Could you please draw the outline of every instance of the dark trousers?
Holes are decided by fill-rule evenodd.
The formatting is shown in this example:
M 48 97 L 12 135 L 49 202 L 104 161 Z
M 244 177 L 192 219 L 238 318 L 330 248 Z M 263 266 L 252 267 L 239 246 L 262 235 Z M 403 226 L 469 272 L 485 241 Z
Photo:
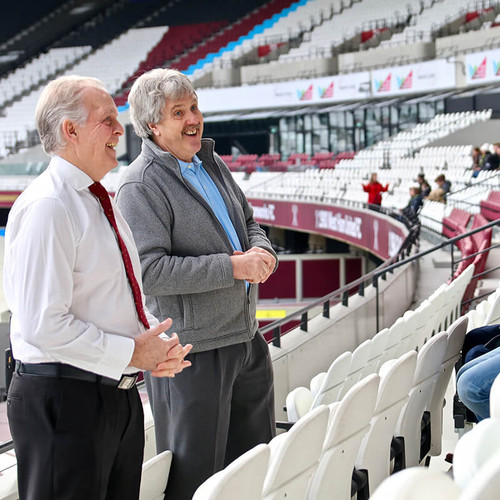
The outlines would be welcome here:
M 14 373 L 7 400 L 7 411 L 17 459 L 20 500 L 138 500 L 144 442 L 144 430 L 142 404 L 136 388 L 121 390 L 111 386 L 66 378 L 49 377 Z
M 484 344 L 486 344 L 496 336 L 500 335 L 500 325 L 496 324 L 494 325 L 489 325 L 476 328 L 471 330 L 466 334 L 462 350 L 462 365 L 491 350 L 484 348 Z
M 269 442 L 275 433 L 274 397 L 272 367 L 268 346 L 261 334 L 257 333 L 252 341 L 209 351 L 191 354 L 186 357 L 193 365 L 171 379 L 160 379 L 145 375 L 154 417 L 157 449 L 158 453 L 167 449 L 174 453 L 165 497 L 169 500 L 190 500 L 198 486 L 216 472 L 222 469 L 242 454 L 260 443 Z

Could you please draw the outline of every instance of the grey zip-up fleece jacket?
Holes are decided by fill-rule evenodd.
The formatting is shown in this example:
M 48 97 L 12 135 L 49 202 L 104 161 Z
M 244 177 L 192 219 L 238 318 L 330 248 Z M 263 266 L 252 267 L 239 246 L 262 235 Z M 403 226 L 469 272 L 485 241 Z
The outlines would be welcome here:
M 230 257 L 234 251 L 226 232 L 205 200 L 189 182 L 183 179 L 179 164 L 173 155 L 160 149 L 150 139 L 143 140 L 141 155 L 126 169 L 115 198 L 133 233 L 141 261 L 143 286 L 148 309 L 160 320 L 171 317 L 173 321 L 172 331 L 177 332 L 182 344 L 193 343 L 193 352 L 205 351 L 251 340 L 258 329 L 256 313 L 257 285 L 251 284 L 247 293 L 245 280 L 234 280 Z M 263 230 L 253 218 L 253 212 L 241 190 L 235 182 L 228 168 L 214 150 L 214 140 L 202 138 L 202 148 L 197 154 L 222 195 L 244 251 L 254 246 L 262 247 L 276 256 Z

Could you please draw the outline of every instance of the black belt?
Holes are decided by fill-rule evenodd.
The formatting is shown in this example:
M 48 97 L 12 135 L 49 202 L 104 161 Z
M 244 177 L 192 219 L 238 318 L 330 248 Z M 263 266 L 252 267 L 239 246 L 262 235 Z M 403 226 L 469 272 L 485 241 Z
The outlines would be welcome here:
M 139 373 L 127 374 L 122 375 L 119 380 L 103 376 L 87 371 L 78 368 L 70 365 L 59 363 L 41 363 L 33 364 L 16 361 L 15 372 L 22 374 L 50 377 L 57 377 L 68 378 L 95 383 L 99 383 L 116 387 L 120 389 L 129 389 L 135 386 Z

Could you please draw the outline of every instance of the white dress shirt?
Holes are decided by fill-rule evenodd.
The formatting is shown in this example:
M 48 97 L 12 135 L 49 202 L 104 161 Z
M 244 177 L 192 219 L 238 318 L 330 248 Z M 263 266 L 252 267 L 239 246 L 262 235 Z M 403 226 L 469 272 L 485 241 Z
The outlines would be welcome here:
M 138 370 L 128 366 L 134 350 L 133 338 L 145 330 L 138 317 L 116 236 L 102 209 L 99 201 L 87 188 L 94 182 L 87 174 L 60 157 L 53 157 L 47 169 L 17 199 L 10 212 L 5 234 L 4 294 L 12 314 L 11 339 L 14 358 L 27 363 L 60 362 L 118 380 L 123 373 Z M 140 262 L 131 231 L 112 200 L 118 228 L 130 254 L 136 278 L 142 289 Z M 151 327 L 159 323 L 145 307 L 146 314 Z

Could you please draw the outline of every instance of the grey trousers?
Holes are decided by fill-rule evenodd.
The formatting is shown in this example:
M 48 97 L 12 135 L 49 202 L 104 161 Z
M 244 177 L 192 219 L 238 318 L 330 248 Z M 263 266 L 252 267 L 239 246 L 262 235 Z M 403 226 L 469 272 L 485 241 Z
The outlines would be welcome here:
M 268 347 L 261 334 L 257 333 L 252 341 L 222 348 L 188 355 L 192 365 L 174 378 L 155 378 L 146 373 L 146 381 L 154 418 L 157 449 L 158 453 L 167 449 L 173 451 L 173 460 L 166 491 L 167 500 L 188 500 L 205 480 L 257 444 L 269 442 L 275 434 L 274 394 L 272 365 Z

